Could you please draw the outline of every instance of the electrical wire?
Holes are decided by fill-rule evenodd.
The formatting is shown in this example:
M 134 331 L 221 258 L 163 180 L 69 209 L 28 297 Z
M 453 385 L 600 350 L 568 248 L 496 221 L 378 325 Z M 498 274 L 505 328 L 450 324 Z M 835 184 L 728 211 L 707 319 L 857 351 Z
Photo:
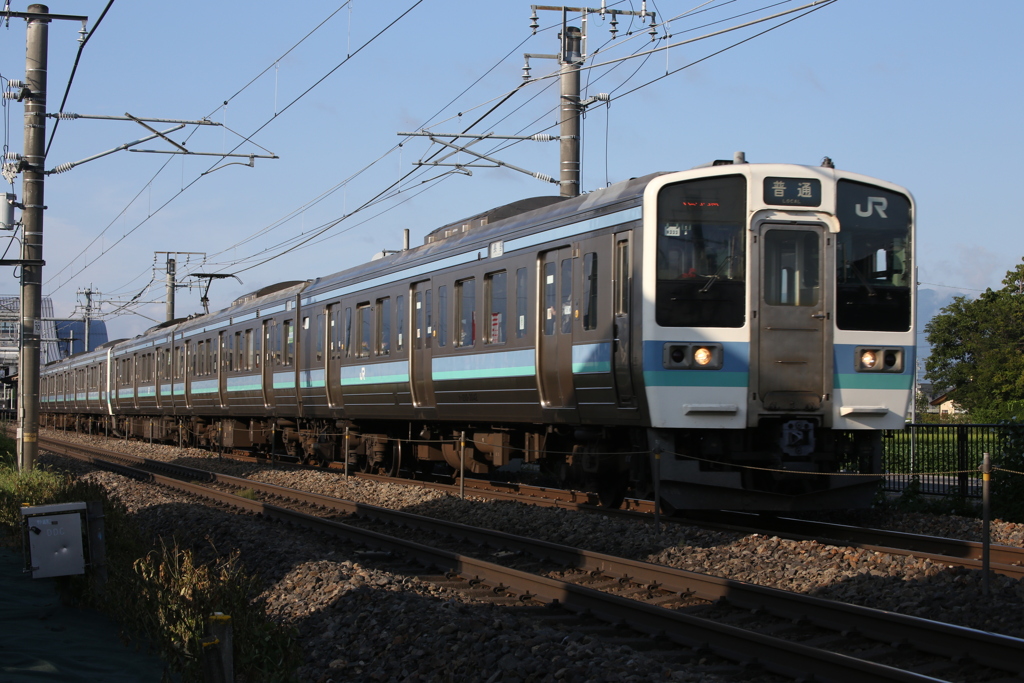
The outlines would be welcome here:
M 79 45 L 60 106 L 59 113 L 63 113 L 70 91 L 84 48 L 101 23 L 113 4 L 115 0 L 108 0 L 108 2 L 91 30 L 86 35 Z M 58 115 L 55 121 L 44 154 L 44 159 L 48 154 L 61 119 Z

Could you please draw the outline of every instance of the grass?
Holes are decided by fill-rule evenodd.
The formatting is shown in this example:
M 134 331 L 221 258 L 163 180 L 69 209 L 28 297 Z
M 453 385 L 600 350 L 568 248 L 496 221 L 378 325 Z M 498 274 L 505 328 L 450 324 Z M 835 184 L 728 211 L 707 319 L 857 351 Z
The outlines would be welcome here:
M 108 582 L 99 587 L 91 575 L 62 579 L 66 593 L 82 605 L 108 613 L 117 621 L 128 640 L 153 649 L 185 681 L 202 681 L 200 655 L 206 617 L 217 611 L 231 616 L 234 632 L 236 674 L 241 681 L 292 681 L 301 659 L 294 632 L 270 620 L 259 597 L 260 585 L 258 578 L 244 572 L 237 552 L 200 563 L 193 549 L 180 546 L 175 539 L 158 538 L 155 544 L 138 529 L 124 507 L 108 499 L 101 486 L 85 483 L 66 474 L 40 468 L 19 474 L 14 467 L 14 442 L 0 432 L 0 530 L 7 543 L 16 544 L 20 535 L 20 506 L 77 501 L 103 501 L 106 529 Z

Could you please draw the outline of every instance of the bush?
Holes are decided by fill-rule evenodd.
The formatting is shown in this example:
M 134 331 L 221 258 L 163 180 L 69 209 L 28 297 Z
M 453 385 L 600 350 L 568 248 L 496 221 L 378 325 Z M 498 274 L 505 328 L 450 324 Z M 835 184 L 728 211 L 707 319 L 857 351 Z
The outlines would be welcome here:
M 193 550 L 159 539 L 155 548 L 142 536 L 123 506 L 109 500 L 101 486 L 85 483 L 68 475 L 43 469 L 19 473 L 10 465 L 0 464 L 0 527 L 12 542 L 21 534 L 21 504 L 35 505 L 76 501 L 103 501 L 109 582 L 100 587 L 93 576 L 71 577 L 63 582 L 71 599 L 109 614 L 117 620 L 123 634 L 132 634 L 149 643 L 172 668 L 182 673 L 185 681 L 202 681 L 199 656 L 206 617 L 217 611 L 232 616 L 235 648 L 235 671 L 241 681 L 291 681 L 301 659 L 293 631 L 268 620 L 263 603 L 257 599 L 260 581 L 242 570 L 237 553 L 204 564 L 196 562 Z
M 991 510 L 993 517 L 1012 522 L 1024 522 L 1024 423 L 1016 420 L 1000 422 L 1003 437 L 1000 452 L 992 457 L 992 466 L 1004 471 L 994 471 L 991 480 Z

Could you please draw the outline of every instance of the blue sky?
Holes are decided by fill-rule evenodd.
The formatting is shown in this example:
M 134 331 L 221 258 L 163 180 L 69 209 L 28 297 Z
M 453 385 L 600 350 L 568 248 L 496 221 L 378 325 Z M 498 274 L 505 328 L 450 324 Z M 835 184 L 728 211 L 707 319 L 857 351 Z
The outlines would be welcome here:
M 382 249 L 400 249 L 403 228 L 410 228 L 414 246 L 435 227 L 522 197 L 557 193 L 556 187 L 507 169 L 476 169 L 471 177 L 412 165 L 433 152 L 425 138 L 403 139 L 396 134 L 429 125 L 437 133 L 461 132 L 522 82 L 523 53 L 554 53 L 560 14 L 540 12 L 541 31 L 531 37 L 529 3 L 458 0 L 311 2 L 299 12 L 281 3 L 180 1 L 173 3 L 115 1 L 83 51 L 65 109 L 79 114 L 213 120 L 227 127 L 186 128 L 169 136 L 196 152 L 274 153 L 278 158 L 221 167 L 214 157 L 117 152 L 46 180 L 44 293 L 52 297 L 58 317 L 72 314 L 88 286 L 102 292 L 100 313 L 109 314 L 141 291 L 134 314 L 108 318 L 111 338 L 132 336 L 164 318 L 161 251 L 206 252 L 209 261 L 179 259 L 179 277 L 191 272 L 235 273 L 240 280 L 217 280 L 209 292 L 214 309 L 267 284 L 328 274 L 368 260 Z M 612 93 L 611 104 L 591 106 L 584 123 L 584 190 L 651 172 L 685 169 L 744 150 L 749 161 L 818 164 L 826 154 L 841 168 L 904 184 L 918 201 L 918 275 L 933 307 L 953 296 L 995 287 L 1024 254 L 1021 220 L 1014 212 L 1016 168 L 1024 153 L 1021 129 L 1023 45 L 1016 34 L 1024 23 L 1024 2 L 1006 0 L 967 4 L 943 0 L 841 0 L 665 78 L 657 79 L 796 15 L 587 73 L 585 94 Z M 700 0 L 647 2 L 673 43 L 799 6 L 805 2 L 716 0 L 685 16 Z M 486 116 L 472 131 L 511 135 L 554 132 L 556 87 L 546 81 L 526 86 Z M 89 157 L 148 134 L 133 122 L 61 121 L 47 159 L 47 168 Z M 57 20 L 49 28 L 49 112 L 58 110 L 78 46 L 78 24 Z M 558 143 L 478 144 L 515 166 L 557 177 Z M 588 46 L 599 62 L 653 46 L 643 27 L 627 41 L 628 20 L 621 19 L 618 41 L 610 43 L 607 21 L 591 16 Z M 0 33 L 0 74 L 6 80 L 24 78 L 25 22 L 15 18 Z M 8 149 L 22 149 L 22 106 L 7 101 L 4 117 Z M 52 13 L 89 15 L 91 30 L 107 0 L 48 4 Z M 178 315 L 201 311 L 199 289 L 178 291 Z M 258 266 L 301 235 L 303 239 L 351 214 L 308 244 Z M 553 72 L 555 62 L 536 59 L 531 64 L 534 77 Z M 16 293 L 13 269 L 2 269 L 11 278 L 0 293 Z M 156 140 L 137 149 L 172 149 Z M 608 5 L 640 10 L 638 0 Z

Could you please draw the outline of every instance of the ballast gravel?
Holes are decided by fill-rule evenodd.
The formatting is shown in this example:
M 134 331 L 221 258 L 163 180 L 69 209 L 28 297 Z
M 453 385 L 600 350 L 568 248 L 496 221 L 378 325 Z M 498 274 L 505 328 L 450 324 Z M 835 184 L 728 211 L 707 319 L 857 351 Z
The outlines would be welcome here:
M 625 646 L 616 646 L 492 604 L 477 602 L 445 586 L 374 568 L 373 557 L 304 531 L 201 505 L 184 496 L 46 454 L 40 461 L 84 473 L 125 505 L 152 535 L 174 536 L 208 554 L 238 548 L 248 569 L 262 577 L 270 616 L 299 629 L 306 659 L 298 679 L 320 683 L 357 680 L 530 682 L 537 681 L 718 681 L 714 674 L 671 668 Z M 658 534 L 651 525 L 517 503 L 455 497 L 435 490 L 345 478 L 336 471 L 301 470 L 233 462 L 202 451 L 132 442 L 108 442 L 104 445 L 143 456 L 328 495 L 733 579 L 1024 638 L 1024 582 L 1002 576 L 992 577 L 989 596 L 983 594 L 980 572 L 912 557 L 768 536 L 713 531 L 666 524 Z M 981 540 L 981 520 L 947 516 L 875 513 L 870 524 L 909 532 Z M 992 522 L 992 542 L 1024 547 L 1024 525 Z M 89 436 L 59 433 L 60 438 L 93 442 Z

